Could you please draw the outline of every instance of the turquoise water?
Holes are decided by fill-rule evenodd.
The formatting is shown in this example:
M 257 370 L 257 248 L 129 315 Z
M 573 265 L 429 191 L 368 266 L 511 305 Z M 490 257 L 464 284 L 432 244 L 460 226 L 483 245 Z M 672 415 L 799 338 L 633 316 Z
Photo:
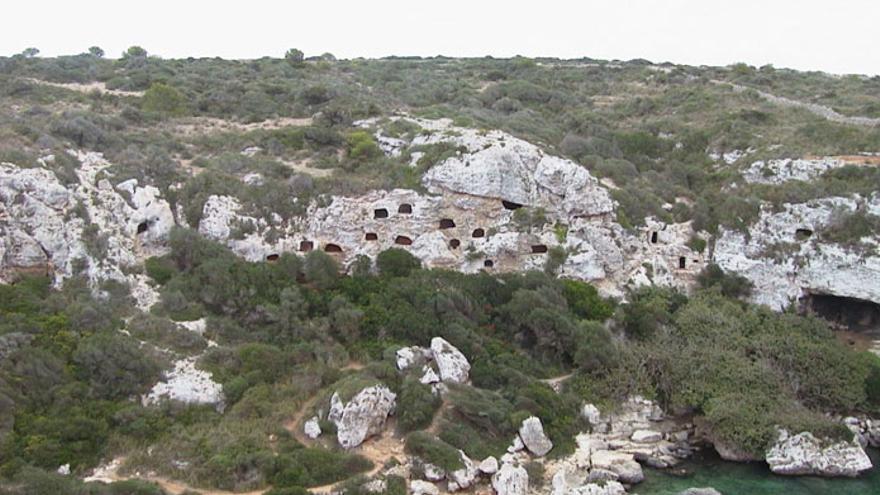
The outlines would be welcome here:
M 785 477 L 772 474 L 764 463 L 751 463 L 747 464 L 726 462 L 712 453 L 701 454 L 681 465 L 689 474 L 682 476 L 677 476 L 666 471 L 649 469 L 645 469 L 646 481 L 633 488 L 632 492 L 642 495 L 675 495 L 690 487 L 713 487 L 724 495 L 823 495 L 880 494 L 880 451 L 870 448 L 869 453 L 875 468 L 862 477 L 851 479 L 829 479 L 814 477 Z

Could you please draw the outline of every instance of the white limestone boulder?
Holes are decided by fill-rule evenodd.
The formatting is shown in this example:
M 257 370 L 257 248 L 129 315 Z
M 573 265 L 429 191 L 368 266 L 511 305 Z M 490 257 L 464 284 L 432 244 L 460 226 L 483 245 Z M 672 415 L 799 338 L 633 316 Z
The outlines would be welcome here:
M 360 390 L 348 403 L 344 403 L 335 392 L 331 399 L 331 408 L 327 418 L 337 426 L 337 439 L 342 448 L 349 449 L 359 446 L 366 439 L 381 432 L 389 415 L 395 408 L 396 395 L 385 385 L 374 385 Z
M 527 495 L 529 488 L 529 477 L 527 471 L 521 466 L 515 466 L 509 463 L 504 463 L 496 473 L 492 476 L 491 483 L 497 495 Z
M 449 382 L 462 384 L 467 382 L 469 378 L 470 364 L 467 359 L 459 350 L 444 339 L 440 337 L 434 337 L 431 341 L 431 349 L 434 360 L 438 367 L 440 379 L 444 382 Z
M 544 456 L 553 448 L 553 444 L 549 438 L 545 435 L 542 424 L 539 418 L 532 416 L 523 421 L 519 429 L 519 436 L 527 449 L 536 456 Z
M 792 436 L 786 431 L 780 429 L 776 443 L 767 452 L 765 458 L 773 473 L 787 475 L 815 475 L 829 477 L 853 477 L 873 467 L 870 459 L 860 444 L 854 438 L 850 441 L 833 441 L 818 439 L 809 432 L 802 432 Z

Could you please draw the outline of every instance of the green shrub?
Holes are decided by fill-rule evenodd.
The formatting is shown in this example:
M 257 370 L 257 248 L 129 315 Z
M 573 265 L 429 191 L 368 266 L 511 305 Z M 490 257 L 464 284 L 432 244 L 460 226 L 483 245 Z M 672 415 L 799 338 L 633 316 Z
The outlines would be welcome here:
M 154 82 L 144 94 L 141 100 L 141 108 L 145 111 L 170 116 L 180 116 L 185 114 L 187 110 L 187 101 L 183 94 L 173 87 L 160 82 Z
M 747 298 L 751 293 L 753 286 L 752 282 L 741 275 L 725 272 L 716 264 L 712 263 L 707 265 L 700 273 L 697 277 L 697 282 L 700 287 L 704 289 L 715 287 L 726 297 L 735 298 Z
M 169 258 L 163 257 L 151 257 L 146 260 L 144 265 L 147 275 L 161 285 L 163 285 L 169 281 L 176 273 L 175 267 Z
M 381 155 L 381 151 L 372 135 L 365 131 L 354 131 L 347 136 L 346 140 L 347 144 L 348 156 L 353 159 L 359 161 L 363 161 L 371 159 Z
M 438 408 L 441 404 L 441 400 L 433 394 L 430 386 L 421 383 L 412 377 L 404 381 L 399 395 L 397 413 L 399 426 L 402 431 L 407 432 L 425 428 L 430 425 Z
M 376 264 L 381 274 L 390 277 L 407 277 L 412 271 L 420 268 L 421 264 L 420 260 L 406 250 L 395 248 L 390 248 L 380 252 L 376 259 Z
M 424 461 L 438 466 L 447 471 L 452 471 L 463 467 L 463 462 L 457 449 L 443 441 L 435 438 L 431 434 L 424 432 L 412 432 L 406 438 L 405 450 L 409 454 L 418 457 Z
M 563 294 L 566 300 L 569 309 L 581 318 L 591 320 L 602 321 L 610 317 L 613 313 L 613 306 L 599 295 L 598 290 L 593 286 L 584 282 L 570 279 L 562 280 L 563 290 Z

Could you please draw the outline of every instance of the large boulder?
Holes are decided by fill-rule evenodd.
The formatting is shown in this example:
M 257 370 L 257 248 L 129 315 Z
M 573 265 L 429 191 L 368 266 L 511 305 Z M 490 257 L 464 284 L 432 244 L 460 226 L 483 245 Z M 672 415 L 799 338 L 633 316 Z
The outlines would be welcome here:
M 594 469 L 603 469 L 613 472 L 618 475 L 618 479 L 622 482 L 630 484 L 641 483 L 644 479 L 644 474 L 640 465 L 635 459 L 633 455 L 621 452 L 606 450 L 600 450 L 592 453 L 591 462 Z
M 416 365 L 422 365 L 428 361 L 431 357 L 430 351 L 422 347 L 415 346 L 399 348 L 395 353 L 396 365 L 399 370 L 405 370 Z
M 412 480 L 410 483 L 410 493 L 413 495 L 439 495 L 439 488 L 432 483 L 420 480 Z
M 457 470 L 447 473 L 448 485 L 448 491 L 453 492 L 469 488 L 475 481 L 480 473 L 479 466 L 466 455 L 463 451 L 459 451 L 460 457 L 462 461 L 463 467 Z
M 331 408 L 328 419 L 336 425 L 338 442 L 344 448 L 348 449 L 356 447 L 362 443 L 365 439 L 382 431 L 386 420 L 395 407 L 396 396 L 386 385 L 374 385 L 363 389 L 354 396 L 347 404 L 343 403 L 338 394 L 334 393 L 331 399 Z
M 315 439 L 321 435 L 322 431 L 319 422 L 319 418 L 316 416 L 305 422 L 303 429 L 304 429 L 304 434 L 311 439 Z
M 544 456 L 554 447 L 549 438 L 545 435 L 542 424 L 539 418 L 532 416 L 523 421 L 519 429 L 519 435 L 523 443 L 529 451 L 538 456 Z
M 854 438 L 850 441 L 831 441 L 818 439 L 809 432 L 803 432 L 792 436 L 786 430 L 780 430 L 776 443 L 766 452 L 766 461 L 774 473 L 786 475 L 814 475 L 830 477 L 846 476 L 853 477 L 873 467 L 871 461 L 858 441 Z
M 470 365 L 467 359 L 459 350 L 444 339 L 440 337 L 434 337 L 431 342 L 431 350 L 435 361 L 439 370 L 439 374 L 442 381 L 446 382 L 461 383 L 467 383 L 469 376 Z
M 491 483 L 497 495 L 525 495 L 528 493 L 529 479 L 527 471 L 522 466 L 515 466 L 509 463 L 505 463 L 501 467 L 492 477 Z

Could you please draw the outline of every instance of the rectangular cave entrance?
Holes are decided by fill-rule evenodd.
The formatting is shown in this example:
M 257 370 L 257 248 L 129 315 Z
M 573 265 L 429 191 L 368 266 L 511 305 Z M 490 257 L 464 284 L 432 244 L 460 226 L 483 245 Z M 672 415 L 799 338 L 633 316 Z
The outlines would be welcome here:
M 863 333 L 871 333 L 880 336 L 880 304 L 861 299 L 817 293 L 812 293 L 801 299 L 803 312 L 817 316 L 827 321 L 840 330 L 846 330 Z

